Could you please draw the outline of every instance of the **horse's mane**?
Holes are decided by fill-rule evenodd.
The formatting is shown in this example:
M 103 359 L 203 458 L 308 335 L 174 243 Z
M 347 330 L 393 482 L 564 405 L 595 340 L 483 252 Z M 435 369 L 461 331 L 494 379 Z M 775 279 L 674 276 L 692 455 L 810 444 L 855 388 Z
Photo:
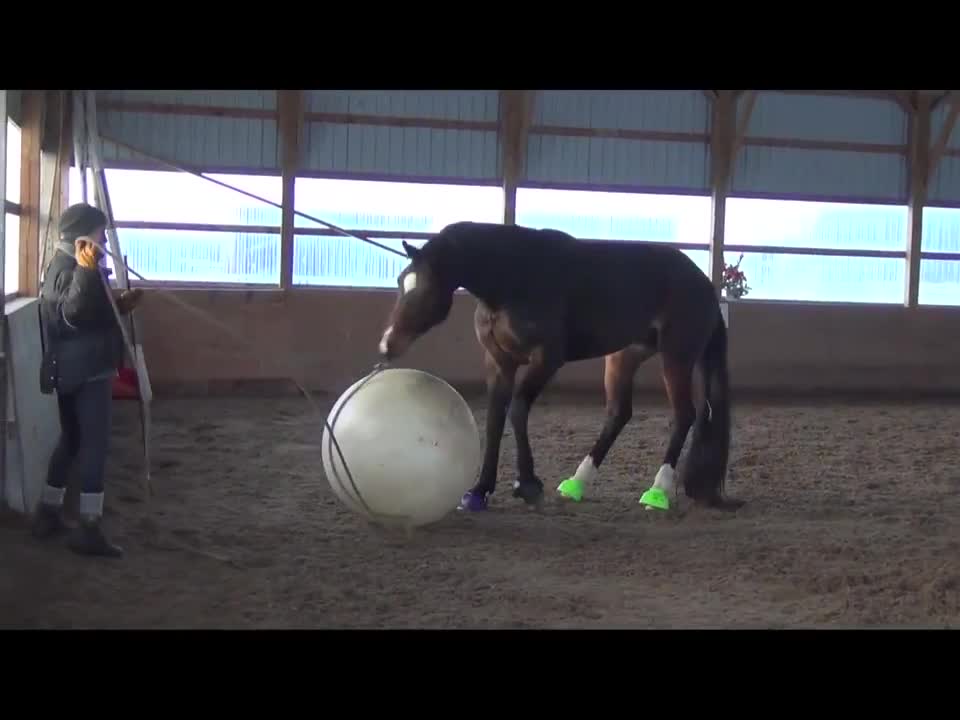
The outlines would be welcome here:
M 522 226 L 471 222 L 459 222 L 447 226 L 425 246 L 425 250 L 432 245 L 438 254 L 456 253 L 464 257 L 476 258 L 496 255 L 498 259 L 505 259 L 511 262 L 522 262 L 528 258 L 540 261 L 577 242 L 575 238 L 561 231 L 545 229 L 541 230 Z
M 550 266 L 562 262 L 566 255 L 565 251 L 579 241 L 564 232 L 488 223 L 461 222 L 447 226 L 423 247 L 424 256 L 433 264 L 474 294 L 493 300 L 508 296 L 522 288 L 528 288 L 545 274 L 549 275 Z

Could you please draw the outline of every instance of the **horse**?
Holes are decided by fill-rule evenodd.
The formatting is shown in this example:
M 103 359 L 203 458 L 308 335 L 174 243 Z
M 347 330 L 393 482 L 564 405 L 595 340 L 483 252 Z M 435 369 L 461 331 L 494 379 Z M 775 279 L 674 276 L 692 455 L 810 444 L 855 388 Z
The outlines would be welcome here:
M 489 223 L 459 222 L 447 225 L 421 248 L 402 242 L 409 263 L 397 277 L 398 294 L 379 343 L 379 355 L 387 364 L 402 356 L 415 341 L 448 318 L 456 290 L 463 288 L 478 301 L 474 318 L 475 335 L 483 349 L 488 400 L 485 453 L 477 482 L 462 498 L 459 510 L 484 511 L 496 487 L 501 440 L 508 412 L 517 445 L 516 473 L 512 496 L 538 506 L 544 497 L 543 482 L 536 476 L 527 422 L 532 406 L 558 370 L 567 363 L 603 357 L 606 419 L 594 444 L 573 475 L 556 488 L 561 497 L 581 501 L 587 485 L 596 481 L 605 458 L 632 415 L 634 377 L 641 364 L 659 352 L 661 356 L 663 381 L 674 417 L 668 445 L 651 487 L 639 499 L 648 509 L 669 509 L 671 497 L 678 497 L 677 464 L 692 425 L 694 438 L 679 478 L 687 496 L 700 505 L 732 511 L 744 503 L 723 496 L 730 444 L 731 408 L 727 359 L 727 334 L 716 291 L 704 273 L 679 249 L 653 243 L 582 240 L 560 231 Z M 696 407 L 693 390 L 695 368 L 701 373 L 704 385 L 703 402 Z M 527 366 L 521 380 L 516 378 L 520 366 Z

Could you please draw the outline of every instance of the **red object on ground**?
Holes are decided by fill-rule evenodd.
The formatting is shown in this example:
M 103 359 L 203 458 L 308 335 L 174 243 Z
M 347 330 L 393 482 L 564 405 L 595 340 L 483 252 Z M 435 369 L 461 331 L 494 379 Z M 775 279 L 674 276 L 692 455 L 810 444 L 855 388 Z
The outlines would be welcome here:
M 136 372 L 133 368 L 123 367 L 119 369 L 118 374 L 113 383 L 113 399 L 139 399 L 139 391 Z

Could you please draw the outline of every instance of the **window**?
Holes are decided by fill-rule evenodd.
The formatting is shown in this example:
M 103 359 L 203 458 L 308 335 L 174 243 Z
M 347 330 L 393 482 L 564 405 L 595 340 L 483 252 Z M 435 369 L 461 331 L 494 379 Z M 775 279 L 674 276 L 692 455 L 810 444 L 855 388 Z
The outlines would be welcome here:
M 903 206 L 868 205 L 757 199 L 731 198 L 727 200 L 725 238 L 725 262 L 736 263 L 742 250 L 744 257 L 741 268 L 746 274 L 750 298 L 780 300 L 885 303 L 902 303 L 904 298 L 906 245 L 908 234 L 907 208 Z M 778 249 L 824 249 L 842 251 L 843 255 L 818 255 L 814 253 L 781 253 Z M 857 257 L 857 250 L 890 252 L 890 257 Z
M 19 289 L 20 217 L 15 213 L 4 212 L 4 296 L 15 295 Z M 21 198 L 20 188 L 22 135 L 21 128 L 8 117 L 6 127 L 6 179 L 5 200 L 19 205 Z
M 5 221 L 4 296 L 15 295 L 19 289 L 19 249 L 20 217 L 11 213 L 5 213 Z
M 923 228 L 921 242 L 922 257 L 921 262 L 919 290 L 919 303 L 923 305 L 960 305 L 960 259 L 936 259 L 936 253 L 960 254 L 960 209 L 933 207 L 925 207 L 923 213 Z
M 6 188 L 5 199 L 11 202 L 19 204 L 21 200 L 21 164 L 22 132 L 19 126 L 12 120 L 8 118 L 6 132 Z
M 298 178 L 296 182 L 295 203 L 298 210 L 343 228 L 369 237 L 379 243 L 402 251 L 402 234 L 408 233 L 407 242 L 420 246 L 433 234 L 452 222 L 467 221 L 503 223 L 503 190 L 498 187 Z M 395 288 L 397 276 L 406 264 L 405 259 L 357 239 L 333 233 L 325 227 L 300 216 L 295 216 L 295 227 L 293 281 L 296 285 Z
M 280 210 L 254 199 L 186 173 L 173 172 L 107 169 L 107 186 L 121 248 L 130 268 L 151 281 L 209 283 L 278 284 L 280 277 Z M 279 204 L 282 196 L 281 178 L 274 176 L 211 175 L 215 178 Z M 82 201 L 80 173 L 71 167 L 69 193 L 70 204 Z M 93 203 L 95 195 L 91 174 L 88 178 L 88 201 Z
M 684 249 L 685 254 L 695 261 L 704 273 L 708 272 L 709 254 L 707 248 L 711 230 L 711 198 L 703 196 L 648 194 L 521 188 L 517 192 L 516 220 L 519 225 L 560 230 L 580 238 L 694 244 L 702 245 L 704 249 Z

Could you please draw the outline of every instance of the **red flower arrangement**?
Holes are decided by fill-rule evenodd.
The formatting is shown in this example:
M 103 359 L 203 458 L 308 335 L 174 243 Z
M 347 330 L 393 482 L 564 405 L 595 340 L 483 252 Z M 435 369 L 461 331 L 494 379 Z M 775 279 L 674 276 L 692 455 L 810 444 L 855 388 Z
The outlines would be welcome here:
M 725 264 L 725 268 L 723 273 L 721 287 L 726 296 L 736 299 L 745 296 L 751 288 L 747 285 L 745 273 L 739 268 L 743 258 L 742 252 L 735 265 Z

